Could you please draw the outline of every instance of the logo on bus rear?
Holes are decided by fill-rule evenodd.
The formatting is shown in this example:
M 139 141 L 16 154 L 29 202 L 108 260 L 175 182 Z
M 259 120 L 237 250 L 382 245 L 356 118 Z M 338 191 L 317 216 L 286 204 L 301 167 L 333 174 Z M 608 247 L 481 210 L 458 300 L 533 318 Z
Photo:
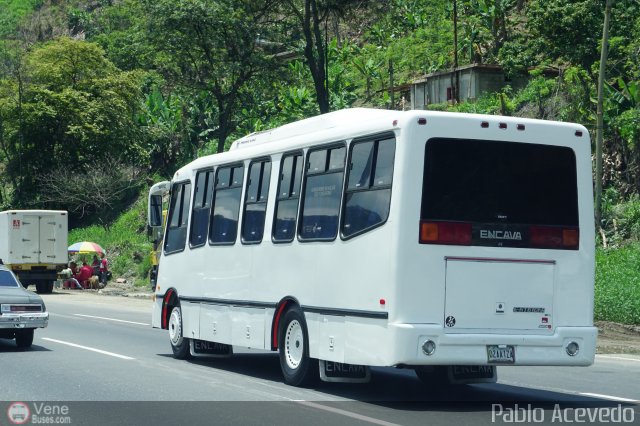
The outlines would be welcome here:
M 454 327 L 456 323 L 456 320 L 454 316 L 448 316 L 445 321 L 446 326 L 449 327 Z
M 522 236 L 521 232 L 516 231 L 512 231 L 504 230 L 506 231 L 498 230 L 480 230 L 480 238 L 484 239 L 503 240 L 509 240 L 522 241 Z

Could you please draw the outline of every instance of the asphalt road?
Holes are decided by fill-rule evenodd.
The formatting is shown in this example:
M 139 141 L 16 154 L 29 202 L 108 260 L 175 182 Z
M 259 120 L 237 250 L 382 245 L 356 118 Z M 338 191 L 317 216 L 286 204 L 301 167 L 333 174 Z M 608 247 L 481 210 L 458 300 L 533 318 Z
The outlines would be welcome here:
M 49 328 L 37 330 L 31 351 L 18 351 L 13 341 L 0 339 L 0 402 L 0 425 L 11 424 L 9 415 L 22 407 L 13 407 L 14 402 L 23 402 L 29 409 L 29 424 L 49 422 L 80 424 L 222 424 L 261 425 L 277 424 L 306 425 L 399 424 L 404 425 L 449 424 L 466 425 L 526 422 L 547 424 L 576 422 L 597 423 L 631 420 L 640 425 L 640 357 L 629 355 L 598 355 L 594 366 L 585 368 L 533 367 L 500 367 L 498 384 L 460 386 L 451 389 L 429 388 L 422 384 L 410 370 L 373 369 L 371 384 L 322 383 L 313 389 L 298 389 L 283 384 L 277 354 L 236 348 L 231 359 L 179 361 L 172 358 L 166 330 L 152 329 L 150 325 L 151 303 L 146 300 L 78 293 L 44 296 L 50 315 Z

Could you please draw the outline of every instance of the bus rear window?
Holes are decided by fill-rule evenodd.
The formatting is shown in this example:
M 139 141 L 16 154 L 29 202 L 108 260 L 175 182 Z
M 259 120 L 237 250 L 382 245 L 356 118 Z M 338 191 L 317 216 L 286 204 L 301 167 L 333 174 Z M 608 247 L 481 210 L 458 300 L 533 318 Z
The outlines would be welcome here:
M 454 244 L 459 240 L 474 245 L 525 247 L 543 246 L 556 236 L 568 232 L 572 237 L 571 247 L 564 246 L 560 238 L 557 248 L 577 249 L 578 204 L 575 154 L 571 148 L 559 146 L 495 141 L 435 138 L 426 143 L 421 215 L 421 233 L 435 235 L 438 224 L 444 222 Z M 465 229 L 470 229 L 473 235 L 464 237 Z M 431 231 L 425 227 L 425 222 L 429 224 Z

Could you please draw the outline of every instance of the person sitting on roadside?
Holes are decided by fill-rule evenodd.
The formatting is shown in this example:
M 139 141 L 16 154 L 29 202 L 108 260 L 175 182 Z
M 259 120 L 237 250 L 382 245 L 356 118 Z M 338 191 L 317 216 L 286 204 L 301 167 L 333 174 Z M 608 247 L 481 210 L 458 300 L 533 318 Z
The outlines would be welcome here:
M 83 289 L 89 288 L 89 284 L 88 282 L 89 278 L 93 275 L 93 271 L 91 267 L 85 262 L 84 262 L 78 273 L 74 277 L 78 282 Z
M 93 270 L 93 275 L 100 275 L 100 260 L 99 260 L 97 255 L 94 255 L 93 258 L 91 266 Z
M 71 277 L 64 282 L 63 287 L 63 288 L 68 289 L 82 288 L 81 287 L 81 286 L 75 277 L 79 274 L 79 270 L 77 266 L 76 262 L 72 261 L 69 264 L 69 268 L 71 275 Z

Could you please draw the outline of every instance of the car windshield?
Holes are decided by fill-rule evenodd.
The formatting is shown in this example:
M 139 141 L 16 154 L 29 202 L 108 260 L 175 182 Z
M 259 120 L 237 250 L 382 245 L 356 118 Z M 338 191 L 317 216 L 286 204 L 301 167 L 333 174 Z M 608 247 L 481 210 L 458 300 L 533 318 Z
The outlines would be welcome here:
M 18 287 L 19 285 L 17 281 L 11 272 L 4 270 L 0 270 L 0 287 Z

